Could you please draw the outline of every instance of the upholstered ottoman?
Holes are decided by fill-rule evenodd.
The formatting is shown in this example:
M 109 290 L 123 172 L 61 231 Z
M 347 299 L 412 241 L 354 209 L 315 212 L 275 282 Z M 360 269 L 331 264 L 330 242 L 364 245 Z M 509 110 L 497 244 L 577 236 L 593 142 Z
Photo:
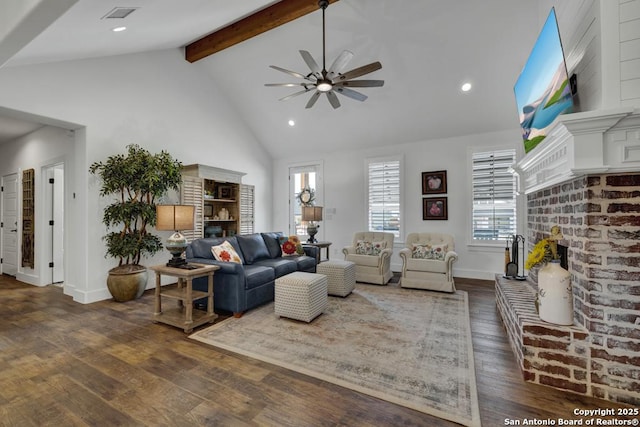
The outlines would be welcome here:
M 350 294 L 355 287 L 356 280 L 355 265 L 353 262 L 340 260 L 330 260 L 317 265 L 317 273 L 326 275 L 328 283 L 328 294 L 345 297 Z
M 327 303 L 327 278 L 325 275 L 297 271 L 276 279 L 275 284 L 275 314 L 279 316 L 309 322 L 319 315 L 326 309 Z

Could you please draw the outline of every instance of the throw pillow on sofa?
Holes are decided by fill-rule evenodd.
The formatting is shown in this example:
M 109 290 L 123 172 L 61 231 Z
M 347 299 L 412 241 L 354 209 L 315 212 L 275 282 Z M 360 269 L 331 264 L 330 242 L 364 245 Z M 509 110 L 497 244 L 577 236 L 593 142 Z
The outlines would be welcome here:
M 238 254 L 233 247 L 228 241 L 224 241 L 219 245 L 211 247 L 211 250 L 216 260 L 224 262 L 232 262 L 236 263 L 241 264 L 242 262 Z

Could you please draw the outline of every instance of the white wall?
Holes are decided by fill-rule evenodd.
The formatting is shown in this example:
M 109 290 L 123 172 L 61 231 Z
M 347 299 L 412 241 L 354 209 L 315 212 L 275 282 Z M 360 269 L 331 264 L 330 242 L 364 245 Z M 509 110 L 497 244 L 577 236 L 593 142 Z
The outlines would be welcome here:
M 88 174 L 88 165 L 123 150 L 128 143 L 137 143 L 151 151 L 165 150 L 185 164 L 200 163 L 245 172 L 244 183 L 256 185 L 256 230 L 270 229 L 272 220 L 271 161 L 259 142 L 247 129 L 238 113 L 229 108 L 229 104 L 210 78 L 197 66 L 184 61 L 181 50 L 173 50 L 19 67 L 0 68 L 0 106 L 78 124 L 74 146 L 74 161 L 65 171 L 75 174 L 67 193 L 75 196 L 68 213 L 74 224 L 68 256 L 74 260 L 74 272 L 66 271 L 68 280 L 64 290 L 78 301 L 89 302 L 110 298 L 106 286 L 107 271 L 116 265 L 116 261 L 104 258 L 104 245 L 101 239 L 106 230 L 101 223 L 102 209 L 108 202 L 99 197 L 97 180 Z M 144 262 L 146 266 L 164 262 L 170 255 L 164 252 Z M 0 157 L 5 158 L 5 149 L 0 145 Z
M 521 141 L 520 130 L 509 131 L 400 144 L 390 144 L 386 147 L 330 153 L 314 152 L 309 146 L 302 155 L 274 161 L 274 228 L 278 230 L 288 230 L 288 166 L 306 161 L 322 160 L 324 164 L 324 210 L 335 208 L 337 212 L 321 222 L 319 239 L 332 241 L 331 258 L 343 259 L 341 248 L 350 245 L 354 231 L 366 231 L 367 223 L 365 192 L 365 158 L 402 154 L 404 161 L 404 182 L 403 207 L 404 225 L 402 241 L 408 232 L 436 231 L 454 234 L 459 260 L 454 266 L 455 276 L 493 280 L 496 273 L 504 270 L 504 242 L 495 248 L 468 246 L 471 226 L 470 212 L 471 206 L 471 176 L 468 155 L 470 146 L 489 149 L 500 147 L 512 147 Z M 448 221 L 423 221 L 422 213 L 421 173 L 426 171 L 447 170 L 448 192 Z M 402 245 L 396 247 L 392 261 L 393 271 L 399 271 L 402 265 L 397 252 Z
M 620 0 L 618 19 L 619 30 L 618 34 L 619 38 L 620 54 L 620 101 L 621 105 L 626 105 L 640 106 L 640 0 Z

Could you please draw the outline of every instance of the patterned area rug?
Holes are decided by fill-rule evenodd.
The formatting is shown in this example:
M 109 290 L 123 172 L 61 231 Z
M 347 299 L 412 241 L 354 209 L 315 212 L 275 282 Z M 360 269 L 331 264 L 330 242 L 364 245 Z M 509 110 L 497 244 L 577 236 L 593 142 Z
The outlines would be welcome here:
M 449 294 L 399 288 L 395 285 L 383 286 L 358 284 L 353 293 L 346 298 L 330 297 L 327 310 L 309 324 L 275 316 L 273 303 L 249 311 L 241 318 L 230 318 L 189 336 L 198 341 L 286 368 L 441 418 L 469 426 L 480 426 L 480 420 L 474 369 L 467 296 L 465 291 Z

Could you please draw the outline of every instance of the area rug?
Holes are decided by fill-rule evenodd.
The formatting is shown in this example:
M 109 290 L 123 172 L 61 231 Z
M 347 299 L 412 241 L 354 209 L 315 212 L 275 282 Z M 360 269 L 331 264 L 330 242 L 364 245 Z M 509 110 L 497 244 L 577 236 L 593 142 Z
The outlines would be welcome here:
M 467 426 L 480 426 L 467 296 L 466 292 L 460 291 L 450 294 L 400 288 L 396 286 L 381 286 L 357 284 L 356 289 L 346 298 L 330 297 L 327 310 L 309 324 L 276 316 L 272 303 L 250 311 L 240 318 L 230 318 L 189 336 L 201 342 L 286 368 L 400 405 Z

